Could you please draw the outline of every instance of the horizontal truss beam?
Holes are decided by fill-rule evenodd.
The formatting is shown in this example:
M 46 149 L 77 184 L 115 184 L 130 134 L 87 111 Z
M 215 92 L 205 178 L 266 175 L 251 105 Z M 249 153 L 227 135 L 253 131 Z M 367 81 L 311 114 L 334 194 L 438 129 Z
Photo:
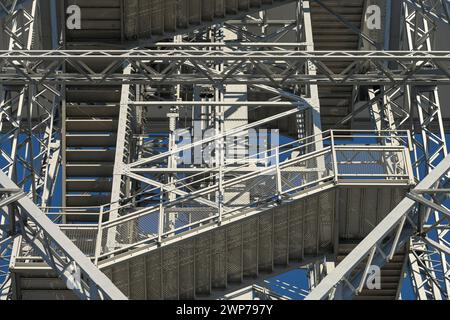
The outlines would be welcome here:
M 132 84 L 143 83 L 152 85 L 171 84 L 209 84 L 217 86 L 228 84 L 292 85 L 325 83 L 329 85 L 374 84 L 410 83 L 415 85 L 450 84 L 450 51 L 427 52 L 419 51 L 393 51 L 389 52 L 357 51 L 299 51 L 274 47 L 261 47 L 262 51 L 254 50 L 244 50 L 239 45 L 234 51 L 222 50 L 208 51 L 197 45 L 194 50 L 182 47 L 168 50 L 114 50 L 104 51 L 100 50 L 8 51 L 0 51 L 0 83 L 5 84 L 17 85 L 35 82 L 41 84 L 47 83 L 84 84 Z M 344 63 L 346 67 L 340 72 L 332 72 L 330 65 L 337 62 Z M 77 70 L 73 73 L 61 72 L 61 67 L 65 63 Z M 130 75 L 123 74 L 123 65 L 130 63 L 134 70 Z M 105 66 L 101 71 L 95 71 L 87 66 L 87 62 Z M 219 72 L 213 67 L 218 64 L 224 64 L 223 71 Z M 317 74 L 308 74 L 307 69 L 317 69 Z M 177 71 L 181 65 L 189 67 L 182 68 L 181 75 Z M 395 66 L 395 69 L 389 69 L 386 65 Z M 157 69 L 156 65 L 165 67 Z

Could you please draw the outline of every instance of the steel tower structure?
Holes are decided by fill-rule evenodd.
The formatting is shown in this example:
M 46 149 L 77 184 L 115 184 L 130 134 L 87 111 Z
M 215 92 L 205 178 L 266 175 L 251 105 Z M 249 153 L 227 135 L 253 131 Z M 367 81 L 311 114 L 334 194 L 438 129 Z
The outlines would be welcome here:
M 450 2 L 446 0 L 329 0 L 0 0 L 2 31 L 0 38 L 0 89 L 1 141 L 0 203 L 1 299 L 206 299 L 237 296 L 231 292 L 301 266 L 311 269 L 306 299 L 400 299 L 405 280 L 411 282 L 416 300 L 449 299 L 449 160 L 447 142 L 450 97 L 441 89 L 450 84 L 450 53 L 439 46 L 450 33 Z M 380 269 L 381 288 L 370 289 L 367 280 L 375 267 Z M 251 288 L 259 298 L 285 299 L 255 284 Z

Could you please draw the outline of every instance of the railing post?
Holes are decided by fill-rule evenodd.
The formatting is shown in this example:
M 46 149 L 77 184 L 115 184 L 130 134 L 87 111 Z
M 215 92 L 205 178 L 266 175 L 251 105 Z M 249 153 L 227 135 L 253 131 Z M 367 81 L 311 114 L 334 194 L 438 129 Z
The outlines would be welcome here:
M 332 160 L 331 158 L 333 168 L 334 178 L 334 182 L 337 183 L 338 181 L 338 168 L 336 151 L 335 146 L 335 142 L 334 131 L 332 130 L 330 131 L 331 145 L 331 152 L 332 152 L 331 156 Z
M 99 214 L 98 227 L 98 231 L 97 236 L 95 249 L 94 264 L 97 265 L 98 263 L 99 257 L 101 253 L 103 229 L 102 230 L 103 217 L 104 209 L 104 205 L 100 206 Z
M 281 201 L 282 192 L 282 182 L 281 178 L 280 161 L 279 157 L 280 151 L 279 153 L 279 148 L 278 146 L 275 150 L 276 154 L 275 153 L 276 159 L 276 180 L 277 196 L 279 201 Z
M 219 173 L 218 190 L 218 225 L 221 225 L 223 217 L 224 205 L 224 198 L 223 177 L 223 168 L 225 165 L 223 151 L 225 147 L 225 138 L 224 138 L 220 141 L 222 141 L 221 145 L 219 145 L 219 158 L 218 165 L 219 163 L 219 168 L 218 175 Z
M 219 173 L 218 192 L 218 215 L 219 213 L 218 220 L 218 225 L 221 225 L 223 217 L 224 205 L 224 199 L 223 180 L 223 168 L 221 163 L 219 166 Z
M 160 195 L 159 214 L 159 218 L 158 237 L 158 243 L 161 244 L 162 240 L 162 236 L 164 232 L 164 190 L 161 186 L 160 191 Z

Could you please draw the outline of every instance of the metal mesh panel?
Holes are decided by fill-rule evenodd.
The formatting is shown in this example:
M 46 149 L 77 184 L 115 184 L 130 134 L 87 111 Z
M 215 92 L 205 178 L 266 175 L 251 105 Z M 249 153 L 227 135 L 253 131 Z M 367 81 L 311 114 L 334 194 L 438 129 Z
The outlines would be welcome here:
M 268 212 L 260 217 L 259 226 L 259 269 L 265 271 L 271 272 L 273 269 L 273 212 Z
M 118 264 L 113 267 L 112 268 L 112 280 L 118 289 L 128 297 L 129 297 L 129 266 L 128 262 L 124 262 Z
M 178 248 L 166 247 L 168 248 L 163 249 L 163 295 L 164 299 L 168 300 L 172 300 L 179 299 L 179 291 L 178 293 L 179 285 L 178 283 L 179 279 L 178 267 L 179 261 L 178 252 Z
M 394 208 L 393 193 L 394 188 L 381 188 L 380 191 L 379 196 L 380 194 L 380 200 L 377 207 L 378 211 L 377 213 L 378 223 L 386 217 L 391 211 Z
M 243 276 L 253 277 L 258 274 L 258 264 L 257 266 L 258 258 L 257 256 L 258 252 L 257 244 L 258 246 L 258 219 L 255 218 L 248 221 L 243 222 L 242 226 L 243 230 Z
M 388 176 L 393 176 L 404 177 L 408 175 L 406 165 L 402 151 L 372 150 L 340 150 L 336 150 L 336 155 L 339 173 L 341 175 L 357 176 L 360 175 L 367 177 L 384 179 Z
M 242 263 L 242 230 L 241 225 L 235 224 L 228 228 L 227 229 L 227 266 L 227 274 L 229 282 L 240 282 L 242 279 L 242 270 L 243 272 Z
M 123 222 L 118 225 L 104 228 L 102 232 L 102 247 L 101 254 L 104 254 L 124 246 L 133 244 L 140 241 L 151 239 L 156 239 L 158 233 L 159 221 L 159 212 L 153 212 L 153 213 L 124 222 Z
M 373 230 L 378 223 L 377 218 L 377 211 L 376 209 L 378 205 L 378 197 L 379 197 L 378 193 L 380 189 L 376 188 L 372 189 L 365 189 L 365 198 L 362 205 L 362 212 L 364 212 L 363 230 L 364 234 L 368 234 L 369 232 Z
M 145 271 L 146 273 L 145 266 L 145 257 L 140 257 L 130 260 L 129 269 L 130 267 L 129 273 L 130 285 L 129 283 L 130 298 L 136 300 L 142 300 L 146 298 L 146 292 Z
M 62 229 L 62 231 L 86 256 L 93 257 L 95 254 L 96 242 L 98 231 L 98 229 Z
M 334 208 L 334 191 L 329 191 L 331 192 L 326 192 L 319 195 L 319 227 L 320 225 L 319 234 L 320 238 L 319 243 L 319 252 L 323 253 L 327 251 L 331 248 L 333 241 L 333 230 Z
M 318 228 L 317 221 L 318 217 L 317 212 L 318 206 L 318 202 L 316 197 L 306 199 L 306 211 L 304 217 L 304 243 L 305 249 L 304 247 L 305 254 L 316 254 L 317 246 L 317 241 L 318 233 L 317 235 Z
M 171 233 L 169 232 L 179 233 L 187 231 L 194 227 L 197 227 L 203 223 L 207 223 L 214 217 L 218 217 L 218 208 L 216 202 L 211 202 L 210 205 L 205 205 L 193 200 L 189 200 L 182 203 L 182 206 L 170 206 L 164 209 L 164 223 L 163 227 L 164 233 Z M 203 196 L 202 199 L 206 199 Z
M 274 259 L 274 263 L 278 265 L 286 265 L 288 262 L 288 211 L 286 206 L 280 207 L 274 210 L 274 251 L 273 255 Z
M 246 181 L 246 190 L 249 194 L 249 197 L 244 199 L 247 201 L 241 201 L 239 204 L 245 206 L 251 203 L 253 207 L 261 206 L 267 201 L 274 198 L 277 192 L 275 174 L 265 174 L 260 176 L 256 176 Z M 229 190 L 232 188 L 227 188 L 224 190 Z
M 320 157 L 317 159 L 315 158 L 303 161 L 294 162 L 286 166 L 282 166 L 281 171 L 281 184 L 283 192 L 296 191 L 300 188 L 305 185 L 330 176 L 333 174 L 331 158 L 331 154 L 330 153 Z M 323 165 L 318 166 L 318 162 L 323 163 Z
M 97 239 L 98 229 L 89 229 L 77 228 L 75 229 L 65 228 L 61 231 L 86 255 L 92 258 L 95 254 L 96 240 Z M 40 255 L 23 239 L 21 245 L 19 249 L 19 257 L 37 257 Z M 54 245 L 53 249 L 57 251 L 61 249 Z
M 361 237 L 361 212 L 362 214 L 361 207 L 361 189 L 357 188 L 348 188 L 347 209 L 347 233 L 348 237 L 353 238 L 357 238 Z
M 19 256 L 22 257 L 36 257 L 40 255 L 34 250 L 32 246 L 27 243 L 24 239 L 22 239 L 19 250 Z
M 289 218 L 289 258 L 293 260 L 300 260 L 302 257 L 302 248 L 303 234 L 302 221 L 304 212 L 303 207 L 304 209 L 304 200 L 296 202 L 289 206 L 288 210 Z
M 194 244 L 195 246 L 195 240 L 190 240 L 179 247 L 179 299 L 194 299 L 195 295 L 195 276 L 194 272 L 195 268 L 194 262 L 195 252 Z
M 211 272 L 211 242 L 209 234 L 204 236 L 200 236 L 195 239 L 196 243 L 195 244 L 195 280 L 196 294 L 204 295 L 210 294 L 211 290 L 210 284 Z
M 250 196 L 251 192 L 255 189 L 254 183 L 255 179 L 250 179 L 243 183 L 235 184 L 231 186 L 224 187 L 224 206 L 231 208 L 237 208 L 248 205 L 252 202 Z
M 146 256 L 146 277 L 147 287 L 146 285 L 147 293 L 147 299 L 152 300 L 161 299 L 163 298 L 162 285 L 162 259 L 161 254 L 162 256 L 162 250 L 160 250 L 155 253 L 150 254 Z
M 213 288 L 225 288 L 227 279 L 227 265 L 226 242 L 226 231 L 222 229 L 216 229 L 213 233 L 211 241 L 211 258 L 212 272 L 211 276 Z

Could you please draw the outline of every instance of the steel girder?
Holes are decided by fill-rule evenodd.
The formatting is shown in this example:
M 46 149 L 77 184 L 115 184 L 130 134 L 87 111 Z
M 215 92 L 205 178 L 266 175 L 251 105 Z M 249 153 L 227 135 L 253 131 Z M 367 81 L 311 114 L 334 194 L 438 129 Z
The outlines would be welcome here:
M 414 128 L 413 137 L 416 160 L 414 164 L 417 178 L 420 180 L 445 158 L 448 152 L 441 110 L 439 90 L 438 86 L 427 87 L 415 86 L 406 86 L 406 91 L 410 108 L 418 115 L 420 125 Z M 409 263 L 412 281 L 417 298 L 421 300 L 428 299 L 440 300 L 449 298 L 450 290 L 450 281 L 448 277 L 448 263 L 446 253 L 438 248 L 448 248 L 448 230 L 444 229 L 436 229 L 434 236 L 438 247 L 431 245 L 427 237 L 413 237 L 410 244 Z M 405 3 L 403 9 L 406 36 L 405 41 L 409 50 L 420 50 L 427 51 L 432 49 L 433 39 L 437 29 L 436 22 L 432 17 L 416 7 L 412 7 Z M 444 227 L 442 213 L 438 210 L 427 209 L 425 214 L 423 223 L 431 224 L 436 223 L 439 227 Z
M 59 154 L 59 144 L 57 138 L 57 115 L 60 99 L 60 85 L 39 85 L 30 83 L 16 86 L 0 85 L 0 114 L 2 119 L 1 130 L 3 134 L 0 140 L 1 155 L 0 159 L 2 170 L 31 196 L 36 203 L 47 205 L 56 180 Z M 8 41 L 8 50 L 29 50 L 39 48 L 40 39 L 35 35 L 39 34 L 39 10 L 38 1 L 30 1 L 26 7 L 17 1 L 9 1 L 11 5 L 5 18 L 3 31 Z M 2 230 L 2 254 L 9 254 L 12 244 L 12 239 L 3 241 L 6 232 Z M 7 298 L 10 279 L 7 277 L 2 290 L 2 298 Z M 9 223 L 7 215 L 1 217 L 1 224 L 5 225 Z M 10 259 L 4 259 L 6 263 Z
M 275 86 L 301 84 L 316 84 L 325 83 L 329 85 L 356 84 L 386 85 L 412 83 L 425 85 L 450 83 L 450 71 L 448 65 L 450 58 L 450 52 L 395 51 L 391 52 L 353 51 L 342 52 L 336 51 L 297 51 L 293 49 L 281 49 L 277 47 L 264 47 L 259 51 L 245 45 L 230 46 L 230 51 L 205 51 L 212 45 L 194 46 L 190 48 L 172 47 L 166 50 L 102 51 L 0 51 L 0 65 L 4 71 L 0 76 L 0 83 L 9 84 L 35 83 L 40 84 L 58 83 L 73 84 L 110 84 L 137 83 L 174 85 L 179 84 L 209 84 L 213 85 L 236 84 L 263 84 Z M 109 63 L 102 72 L 94 72 L 83 62 L 87 60 L 91 62 L 100 61 Z M 333 72 L 327 66 L 330 62 L 347 62 L 345 70 L 340 73 Z M 60 73 L 60 68 L 65 62 L 77 69 L 78 73 Z M 134 73 L 127 75 L 122 74 L 123 65 L 128 63 L 134 67 Z M 318 70 L 318 74 L 305 74 L 304 69 L 312 65 Z M 224 69 L 219 73 L 209 64 L 224 63 Z M 154 65 L 163 63 L 168 66 L 161 71 L 155 70 Z M 191 67 L 179 74 L 176 71 L 181 64 Z M 396 65 L 396 69 L 387 68 L 390 63 Z
M 331 75 L 333 83 L 341 84 L 348 80 L 350 84 L 352 81 L 362 81 L 357 83 L 366 83 L 363 81 L 368 81 L 367 83 L 374 83 L 369 79 L 359 79 L 356 77 L 360 74 L 351 73 L 353 72 L 352 68 L 357 66 L 351 67 L 349 66 L 349 74 L 342 74 L 336 75 L 332 74 L 328 74 L 329 77 Z M 92 73 L 88 70 L 84 70 L 85 72 L 81 78 L 83 78 L 84 83 L 102 83 L 108 81 L 108 76 L 114 76 L 114 74 L 107 71 L 101 75 Z M 415 84 L 423 83 L 421 84 L 428 83 L 432 82 L 437 83 L 436 81 L 443 83 L 448 80 L 441 80 L 447 77 L 437 79 L 431 77 L 427 78 L 421 74 L 422 78 L 418 79 L 413 77 L 411 78 L 407 78 L 411 75 L 403 75 L 402 74 L 403 78 L 397 77 L 399 78 L 392 78 L 400 83 L 402 80 L 410 83 L 417 83 Z M 383 77 L 385 73 L 385 70 L 379 67 L 377 75 L 370 74 L 375 80 L 376 76 L 379 82 L 380 80 L 382 84 L 388 81 L 388 79 L 392 80 L 389 76 Z M 197 64 L 198 65 L 193 64 L 189 61 L 184 61 L 183 64 L 186 64 L 193 68 L 197 70 L 199 74 L 205 74 L 205 69 L 208 73 L 208 69 L 204 68 L 205 67 L 203 63 Z M 270 81 L 266 83 L 272 85 L 277 83 L 285 84 L 290 82 L 281 77 L 279 78 L 269 79 Z M 129 80 L 122 79 L 118 80 L 111 80 L 114 81 L 118 81 L 121 83 L 136 83 L 141 83 L 142 81 L 149 81 L 149 77 L 147 74 L 145 80 L 143 78 L 139 80 L 133 80 L 134 82 L 125 82 Z M 166 74 L 162 74 L 161 78 L 150 76 L 152 79 L 155 79 L 156 83 L 162 83 L 163 79 L 169 81 L 172 79 L 170 75 L 166 78 Z M 203 77 L 204 81 L 215 84 L 222 83 L 224 82 L 219 80 L 223 80 L 224 77 L 218 78 L 217 79 L 211 78 L 216 81 L 212 82 L 207 75 Z M 312 80 L 306 78 L 303 83 L 312 83 L 314 84 L 319 82 L 317 81 L 330 81 L 330 78 L 326 79 L 325 77 L 320 80 L 316 79 Z M 38 82 L 37 78 L 33 80 L 40 84 L 42 83 L 46 83 L 47 79 L 51 82 L 54 81 L 60 81 L 52 78 L 50 73 L 48 78 L 44 79 L 44 81 L 42 77 Z M 431 71 L 432 72 L 439 71 L 440 73 L 442 72 L 448 76 L 448 70 L 444 67 L 439 67 Z M 232 79 L 229 81 L 236 81 L 240 79 L 231 73 L 226 79 Z M 77 66 L 80 67 L 81 65 L 81 70 L 86 69 L 81 60 Z M 254 62 L 251 62 L 251 65 L 249 62 L 250 68 L 257 69 Z M 289 72 L 284 73 L 286 76 L 290 71 L 296 68 L 286 67 Z M 34 77 L 28 78 L 24 73 L 24 77 L 25 81 L 29 81 Z M 76 79 L 73 83 L 81 83 L 80 79 Z M 373 67 L 371 59 L 369 59 L 367 63 L 369 63 Z M 411 73 L 417 72 L 412 68 L 411 68 Z M 26 72 L 33 69 L 33 67 L 27 70 Z M 198 79 L 198 74 L 197 77 L 195 76 L 192 78 Z M 35 72 L 39 69 L 34 69 L 33 72 Z M 322 66 L 326 66 L 326 61 Z M 244 79 L 238 81 L 248 81 Z M 368 75 L 368 73 L 364 73 L 363 75 Z M 360 63 L 362 64 L 357 67 L 360 67 L 364 63 Z M 172 61 L 167 63 L 172 64 Z M 108 67 L 113 67 L 113 64 Z M 416 60 L 420 63 L 422 61 Z M 258 61 L 256 64 L 260 64 Z M 178 66 L 181 64 L 178 62 Z M 210 66 L 206 65 L 206 68 Z M 420 73 L 421 70 L 417 70 Z M 271 61 L 276 61 L 275 59 Z M 75 82 L 79 80 L 80 82 Z M 14 75 L 17 77 L 17 74 Z M 84 76 L 86 76 L 84 80 Z M 423 65 L 426 66 L 426 64 Z M 174 69 L 180 69 L 176 68 Z M 13 69 L 16 70 L 18 69 Z
M 450 28 L 450 0 L 403 0 L 404 2 L 413 6 L 416 10 L 420 12 L 424 15 L 432 19 L 436 22 L 447 24 Z
M 0 3 L 0 19 L 2 19 L 13 14 L 13 13 L 21 9 L 34 0 L 1 0 Z
M 73 242 L 67 238 L 60 228 L 49 219 L 29 197 L 21 191 L 12 192 L 10 196 L 2 199 L 1 206 L 12 206 L 12 210 L 9 210 L 9 225 L 5 225 L 9 228 L 10 237 L 14 238 L 20 236 L 29 244 L 33 247 L 34 251 L 58 274 L 81 299 L 105 299 L 126 300 L 126 297 L 114 285 L 97 267 L 93 265 L 89 258 L 77 248 Z M 21 190 L 16 184 L 9 179 L 7 175 L 0 171 L 0 186 L 8 190 Z M 79 270 L 80 278 L 75 277 Z
M 59 127 L 58 118 L 62 88 L 60 84 L 52 85 L 33 83 L 23 83 L 17 86 L 1 85 L 0 90 L 0 108 L 2 120 L 1 129 L 3 133 L 1 150 L 3 171 L 0 171 L 0 180 L 3 198 L 0 204 L 2 209 L 0 239 L 2 260 L 9 262 L 9 258 L 2 259 L 11 252 L 11 245 L 26 241 L 62 279 L 66 281 L 80 298 L 91 299 L 125 299 L 124 295 L 91 262 L 37 206 L 39 204 L 44 207 L 48 206 L 56 182 L 60 156 Z M 10 1 L 6 9 L 3 2 L 1 6 L 7 13 L 4 23 L 4 31 L 9 39 L 9 51 L 39 49 L 39 11 L 38 0 L 29 1 L 29 6 L 24 7 L 25 1 Z M 9 298 L 11 280 L 7 276 L 1 287 L 1 299 Z M 73 277 L 79 271 L 80 279 Z M 29 62 L 23 65 L 29 66 Z
M 121 217 L 101 223 L 97 244 L 101 246 L 99 260 L 99 265 L 103 265 L 105 259 L 113 263 L 137 253 L 138 246 L 150 245 L 150 247 L 143 246 L 142 250 L 147 251 L 156 244 L 182 240 L 181 234 L 186 232 L 186 234 L 200 232 L 207 226 L 212 228 L 241 219 L 251 214 L 256 214 L 285 201 L 291 201 L 305 195 L 305 191 L 323 190 L 340 183 L 399 185 L 412 184 L 413 173 L 410 165 L 408 153 L 409 138 L 406 132 L 400 133 L 395 138 L 388 132 L 380 132 L 380 134 L 402 140 L 402 146 L 382 146 L 378 144 L 369 146 L 353 145 L 342 145 L 339 139 L 347 139 L 352 136 L 341 132 L 322 132 L 319 137 L 310 137 L 298 140 L 305 143 L 298 147 L 291 143 L 282 146 L 280 155 L 298 150 L 307 150 L 312 144 L 321 143 L 326 145 L 331 141 L 331 146 L 301 155 L 264 167 L 255 168 L 248 164 L 251 157 L 243 158 L 228 166 L 207 168 L 201 171 L 191 171 L 187 169 L 158 168 L 158 174 L 162 176 L 175 176 L 176 180 L 165 184 L 145 174 L 155 172 L 150 162 L 160 159 L 168 159 L 174 154 L 194 148 L 196 145 L 226 138 L 220 135 L 210 139 L 188 145 L 178 149 L 148 158 L 137 164 L 127 165 L 123 174 L 147 184 L 148 195 L 136 202 L 162 198 L 160 207 L 158 203 L 133 211 L 126 211 Z M 268 187 L 268 192 L 253 202 L 251 207 L 246 202 L 238 206 L 230 207 L 226 204 L 221 208 L 212 196 L 221 186 L 226 189 L 243 182 L 259 178 L 263 180 L 278 175 L 277 183 Z M 395 154 L 399 165 L 394 171 L 386 167 L 386 174 L 381 174 L 382 178 L 376 174 L 359 173 L 346 174 L 339 171 L 340 167 L 352 163 L 352 159 L 332 159 L 337 154 L 343 154 L 350 151 L 366 155 L 372 152 L 388 154 Z M 160 225 L 158 230 L 147 231 L 144 237 L 140 228 L 150 221 L 164 221 L 168 212 L 191 212 L 198 217 L 168 229 Z M 299 173 L 312 172 L 311 168 L 302 168 L 301 163 L 327 157 L 326 166 L 316 178 L 313 174 L 300 184 L 292 183 L 281 177 L 282 173 L 295 172 Z M 140 236 L 136 238 L 129 238 L 126 233 L 119 233 L 121 245 L 116 248 L 108 247 L 105 236 L 112 230 L 125 230 L 126 226 L 136 226 Z M 199 188 L 194 186 L 203 180 L 205 175 L 215 177 L 214 184 Z M 119 208 L 127 209 L 137 205 L 128 201 Z M 177 194 L 176 198 L 170 199 L 167 194 Z M 101 212 L 102 216 L 109 214 L 111 210 Z M 363 136 L 369 132 L 359 132 Z M 278 191 L 279 201 L 275 200 Z M 227 180 L 221 176 L 228 176 Z M 185 205 L 192 205 L 191 209 Z M 370 159 L 367 163 L 374 161 Z M 351 176 L 357 178 L 352 180 Z
M 417 179 L 420 181 L 444 159 L 447 154 L 447 149 L 439 99 L 438 85 L 425 86 L 418 84 L 395 83 L 387 86 L 377 91 L 372 91 L 369 102 L 360 107 L 344 119 L 340 124 L 342 124 L 369 107 L 377 130 L 384 129 L 397 130 L 411 127 L 414 145 L 415 160 L 413 164 Z M 436 224 L 433 236 L 434 241 L 417 236 L 407 239 L 408 243 L 411 272 L 411 277 L 416 295 L 418 299 L 443 299 L 448 298 L 450 283 L 448 276 L 448 266 L 446 250 L 449 246 L 447 227 L 441 211 L 428 209 L 425 215 L 427 220 L 423 223 Z M 404 43 L 403 49 L 414 51 L 428 52 L 432 50 L 432 43 L 436 28 L 436 20 L 430 14 L 410 5 L 418 1 L 405 1 L 402 7 L 403 31 Z M 415 125 L 413 114 L 419 118 L 419 124 Z M 432 241 L 437 245 L 430 245 Z
M 436 247 L 439 247 L 431 235 L 440 225 L 434 225 L 424 226 L 421 218 L 424 209 L 428 208 L 441 212 L 448 224 L 450 220 L 450 212 L 443 202 L 447 200 L 450 166 L 450 154 L 421 182 L 417 185 L 415 189 L 381 222 L 374 229 L 336 268 L 328 274 L 308 296 L 305 300 L 338 299 L 350 299 L 361 291 L 365 285 L 368 274 L 368 267 L 373 266 L 381 267 L 393 258 L 396 251 L 408 244 L 410 237 L 417 237 L 426 239 Z M 442 278 L 433 277 L 433 281 L 442 282 Z M 448 280 L 449 274 L 443 276 Z M 448 248 L 442 251 L 448 252 Z M 449 298 L 445 294 L 443 298 Z

